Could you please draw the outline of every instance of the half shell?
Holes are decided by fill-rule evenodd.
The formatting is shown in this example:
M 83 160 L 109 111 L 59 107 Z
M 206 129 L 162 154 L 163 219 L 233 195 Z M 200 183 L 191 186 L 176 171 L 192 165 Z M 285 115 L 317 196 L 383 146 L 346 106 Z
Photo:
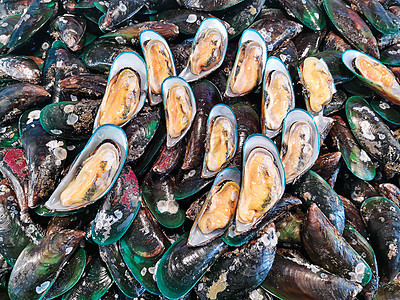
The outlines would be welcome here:
M 319 153 L 320 144 L 318 128 L 310 114 L 303 110 L 299 109 L 291 110 L 286 117 L 283 125 L 281 155 L 283 165 L 285 169 L 286 183 L 291 183 L 311 168 L 318 157 Z
M 125 162 L 128 148 L 128 143 L 125 133 L 119 126 L 108 124 L 100 127 L 96 130 L 82 151 L 72 164 L 67 174 L 62 180 L 45 205 L 47 209 L 55 211 L 69 211 L 84 207 L 95 202 L 106 194 L 112 187 L 119 175 Z M 90 175 L 93 171 L 89 166 L 94 166 L 103 172 L 93 179 Z M 68 195 L 68 190 L 71 193 L 85 193 L 77 197 Z M 96 155 L 100 155 L 102 162 L 96 165 Z M 61 203 L 71 203 L 67 207 Z M 82 191 L 82 184 L 87 190 Z M 108 152 L 101 153 L 102 149 Z M 89 178 L 92 182 L 86 182 Z M 82 200 L 78 202 L 78 197 Z M 67 200 L 71 197 L 71 201 Z M 102 175 L 106 176 L 103 179 Z
M 321 112 L 324 105 L 328 104 L 332 99 L 333 95 L 336 91 L 333 78 L 328 66 L 322 58 L 319 59 L 315 57 L 307 57 L 299 67 L 298 71 L 303 85 L 304 86 L 303 90 L 307 109 L 310 113 L 317 114 Z
M 166 41 L 162 35 L 155 31 L 151 30 L 146 30 L 141 32 L 140 37 L 140 42 L 146 62 L 148 74 L 148 83 L 149 87 L 148 91 L 151 105 L 156 105 L 162 101 L 162 93 L 161 89 L 163 81 L 170 76 L 176 76 L 176 70 L 172 53 Z
M 206 76 L 221 66 L 224 60 L 228 44 L 228 33 L 226 27 L 219 19 L 213 18 L 206 18 L 201 24 L 195 36 L 188 62 L 184 70 L 178 75 L 189 82 L 195 81 Z
M 114 124 L 119 126 L 123 126 L 139 112 L 143 106 L 145 101 L 148 88 L 147 71 L 144 60 L 136 53 L 131 51 L 127 51 L 120 54 L 114 61 L 110 70 L 106 90 L 94 123 L 94 130 L 100 126 L 106 124 Z
M 207 123 L 206 151 L 203 162 L 202 177 L 205 178 L 209 178 L 214 176 L 227 165 L 234 156 L 236 152 L 238 139 L 237 134 L 237 126 L 235 114 L 229 106 L 223 104 L 215 105 L 210 112 Z
M 190 128 L 196 114 L 196 102 L 191 88 L 185 80 L 179 77 L 170 77 L 163 81 L 162 88 L 163 100 L 165 113 L 167 132 L 167 146 L 168 148 L 172 147 L 184 137 Z M 171 101 L 176 100 L 178 101 Z
M 235 97 L 242 96 L 256 89 L 261 83 L 266 62 L 267 56 L 267 51 L 264 39 L 255 29 L 246 29 L 243 33 L 239 43 L 239 47 L 234 64 L 231 71 L 227 84 L 225 94 L 226 97 Z
M 261 115 L 262 133 L 271 138 L 274 137 L 281 131 L 284 119 L 289 111 L 295 108 L 295 96 L 291 77 L 284 63 L 278 57 L 270 57 L 267 61 L 264 75 L 262 103 Z
M 242 181 L 239 201 L 236 213 L 235 228 L 236 234 L 250 230 L 255 225 L 262 220 L 265 215 L 281 198 L 285 189 L 285 172 L 277 149 L 272 140 L 265 136 L 260 134 L 253 134 L 247 138 L 243 150 L 243 162 Z
M 219 173 L 214 182 L 200 212 L 197 217 L 191 229 L 188 241 L 188 245 L 193 247 L 203 245 L 220 236 L 221 236 L 233 220 L 236 207 L 239 197 L 241 178 L 240 171 L 234 168 L 226 168 Z
M 378 60 L 368 55 L 356 50 L 347 50 L 342 55 L 342 59 L 347 68 L 369 87 L 387 100 L 397 105 L 400 105 L 400 86 L 394 74 Z

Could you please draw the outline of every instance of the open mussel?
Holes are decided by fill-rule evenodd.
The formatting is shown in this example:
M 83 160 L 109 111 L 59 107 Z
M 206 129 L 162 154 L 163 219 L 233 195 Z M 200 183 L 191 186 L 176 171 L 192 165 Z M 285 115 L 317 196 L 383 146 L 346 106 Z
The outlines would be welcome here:
M 184 79 L 177 77 L 170 77 L 163 81 L 162 88 L 163 100 L 164 104 L 167 130 L 167 147 L 172 147 L 184 137 L 190 128 L 196 113 L 196 102 L 192 90 L 189 85 Z
M 295 96 L 292 81 L 289 73 L 284 63 L 278 57 L 270 57 L 267 61 L 264 77 L 261 116 L 261 127 L 263 134 L 264 134 L 271 138 L 275 137 L 280 131 L 282 127 L 283 121 L 289 111 L 295 108 Z
M 319 113 L 323 109 L 323 105 L 327 104 L 332 100 L 332 96 L 336 91 L 333 78 L 331 74 L 327 65 L 323 59 L 319 59 L 315 57 L 307 57 L 304 61 L 299 67 L 299 76 L 301 77 L 303 84 L 307 110 L 312 113 Z
M 213 18 L 208 18 L 202 22 L 197 32 L 193 42 L 192 49 L 187 65 L 183 71 L 178 75 L 189 82 L 194 81 L 206 76 L 221 66 L 224 60 L 228 43 L 228 35 L 226 27 L 219 19 Z
M 145 30 L 140 35 L 140 42 L 145 58 L 147 66 L 150 101 L 151 105 L 156 105 L 162 101 L 162 84 L 165 79 L 172 76 L 176 76 L 176 70 L 172 54 L 167 42 L 160 34 L 152 30 Z
M 207 127 L 206 152 L 203 164 L 202 177 L 207 178 L 215 176 L 222 168 L 228 164 L 235 154 L 237 146 L 237 127 L 235 115 L 231 108 L 223 104 L 219 104 L 213 107 L 209 115 Z
M 66 175 L 45 204 L 47 209 L 57 211 L 68 211 L 75 210 L 93 203 L 103 196 L 109 191 L 116 180 L 125 162 L 127 154 L 128 143 L 124 131 L 117 126 L 113 125 L 104 125 L 97 129 L 88 142 L 84 149 L 76 159 Z
M 299 109 L 294 109 L 285 117 L 283 128 L 281 153 L 282 163 L 285 170 L 286 183 L 290 183 L 294 181 L 302 175 L 312 167 L 319 154 L 319 149 L 320 145 L 318 129 L 312 117 L 306 111 Z
M 240 233 L 250 230 L 254 225 L 261 221 L 263 217 L 281 198 L 285 189 L 285 174 L 279 154 L 275 145 L 268 137 L 258 134 L 253 134 L 246 140 L 243 151 L 243 169 L 241 191 L 236 214 L 235 227 L 235 232 Z
M 95 129 L 104 124 L 112 124 L 120 126 L 124 125 L 140 111 L 144 104 L 148 88 L 147 75 L 147 70 L 144 61 L 137 53 L 128 51 L 121 54 L 116 58 L 111 68 L 109 75 L 107 87 L 101 104 L 96 117 L 94 128 Z
M 227 168 L 219 173 L 214 182 L 200 212 L 197 217 L 193 225 L 189 236 L 188 243 L 189 246 L 196 246 L 203 245 L 220 236 L 224 233 L 225 229 L 230 225 L 233 220 L 236 207 L 240 191 L 241 174 L 237 169 L 231 168 Z
M 267 51 L 265 41 L 258 31 L 251 29 L 247 29 L 243 33 L 239 43 L 239 48 L 237 54 L 236 59 L 229 77 L 225 93 L 225 96 L 230 97 L 236 97 L 244 95 L 256 89 L 261 83 L 267 56 Z
M 343 53 L 342 58 L 343 62 L 346 66 L 351 71 L 365 84 L 384 98 L 399 106 L 400 104 L 400 85 L 394 74 L 389 69 L 376 59 L 359 51 L 353 50 L 349 50 Z

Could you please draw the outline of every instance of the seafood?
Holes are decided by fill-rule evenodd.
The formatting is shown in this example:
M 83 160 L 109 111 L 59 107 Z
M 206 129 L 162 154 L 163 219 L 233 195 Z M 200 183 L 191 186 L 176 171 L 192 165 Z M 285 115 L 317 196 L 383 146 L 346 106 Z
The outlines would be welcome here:
M 219 1 L 165 0 L 0 0 L 0 298 L 9 299 L 226 299 L 400 299 L 399 273 L 400 269 L 400 109 L 400 0 L 223 0 Z

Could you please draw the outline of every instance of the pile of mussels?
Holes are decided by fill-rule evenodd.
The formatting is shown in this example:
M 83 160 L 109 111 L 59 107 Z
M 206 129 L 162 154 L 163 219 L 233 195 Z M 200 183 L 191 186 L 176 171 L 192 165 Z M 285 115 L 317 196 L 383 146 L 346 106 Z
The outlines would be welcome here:
M 0 0 L 0 120 L 0 295 L 1 299 L 262 299 L 400 299 L 400 69 L 400 0 L 109 0 Z

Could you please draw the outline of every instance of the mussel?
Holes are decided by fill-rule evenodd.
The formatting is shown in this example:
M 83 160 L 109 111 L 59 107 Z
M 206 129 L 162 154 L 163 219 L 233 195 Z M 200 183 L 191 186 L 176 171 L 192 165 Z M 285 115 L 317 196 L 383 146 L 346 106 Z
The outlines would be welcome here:
M 237 146 L 237 127 L 235 115 L 231 108 L 223 104 L 219 104 L 213 107 L 209 115 L 207 127 L 206 152 L 203 164 L 202 177 L 207 178 L 212 177 L 218 173 L 222 168 L 228 164 L 235 154 Z
M 271 57 L 267 60 L 263 86 L 263 90 L 261 114 L 262 133 L 271 138 L 275 137 L 280 131 L 282 127 L 283 121 L 289 111 L 295 107 L 295 98 L 292 81 L 289 73 L 284 63 L 278 57 Z
M 196 246 L 203 245 L 220 236 L 224 233 L 225 229 L 230 225 L 233 220 L 237 202 L 239 198 L 241 175 L 237 169 L 231 168 L 226 168 L 219 173 L 214 182 L 200 212 L 197 217 L 193 225 L 189 236 L 188 243 L 189 246 Z
M 242 96 L 256 89 L 260 83 L 261 83 L 267 56 L 267 51 L 265 41 L 258 31 L 251 29 L 247 29 L 243 33 L 239 43 L 239 49 L 230 75 L 226 86 L 225 96 L 232 97 Z
M 389 69 L 376 59 L 359 51 L 353 50 L 348 50 L 342 54 L 342 59 L 347 68 L 351 71 L 369 87 L 387 100 L 388 100 L 397 105 L 400 105 L 400 86 L 398 81 L 394 74 Z
M 239 201 L 237 209 L 235 224 L 235 230 L 238 234 L 249 230 L 262 219 L 262 218 L 277 202 L 283 195 L 285 188 L 285 172 L 277 150 L 275 144 L 268 137 L 258 134 L 254 134 L 246 139 L 243 151 L 243 175 Z
M 95 120 L 94 129 L 105 124 L 111 124 L 123 126 L 139 112 L 143 106 L 146 96 L 148 87 L 146 66 L 142 58 L 137 53 L 128 51 L 121 54 L 115 59 L 110 71 L 106 90 Z
M 152 30 L 145 30 L 140 35 L 140 42 L 145 58 L 147 67 L 150 102 L 152 105 L 156 105 L 162 101 L 161 90 L 163 81 L 167 78 L 172 76 L 176 76 L 176 70 L 172 54 L 167 42 L 160 34 Z
M 186 68 L 178 75 L 189 82 L 197 80 L 209 74 L 221 66 L 224 60 L 228 43 L 228 35 L 226 27 L 219 19 L 213 18 L 206 18 L 201 24 L 197 32 L 193 42 L 192 49 Z
M 183 138 L 190 128 L 196 113 L 196 102 L 192 91 L 188 83 L 183 79 L 179 77 L 170 77 L 163 81 L 162 88 L 163 100 L 164 104 L 167 130 L 167 146 L 168 148 L 172 147 Z
M 69 211 L 86 206 L 93 203 L 107 193 L 111 188 L 121 171 L 126 159 L 128 144 L 126 136 L 122 129 L 117 126 L 108 124 L 99 127 L 95 132 L 83 150 L 74 162 L 69 171 L 45 204 L 46 208 L 57 211 Z
M 330 72 L 328 67 L 323 59 L 319 59 L 315 57 L 307 57 L 304 61 L 299 68 L 299 74 L 302 80 L 304 87 L 306 102 L 307 110 L 312 113 L 318 113 L 323 109 L 323 105 L 328 104 L 331 100 L 333 95 L 336 91 L 332 75 Z
M 318 129 L 312 117 L 306 112 L 300 109 L 295 109 L 289 112 L 284 121 L 282 137 L 281 157 L 286 177 L 286 183 L 291 183 L 311 168 L 319 154 L 319 136 Z

